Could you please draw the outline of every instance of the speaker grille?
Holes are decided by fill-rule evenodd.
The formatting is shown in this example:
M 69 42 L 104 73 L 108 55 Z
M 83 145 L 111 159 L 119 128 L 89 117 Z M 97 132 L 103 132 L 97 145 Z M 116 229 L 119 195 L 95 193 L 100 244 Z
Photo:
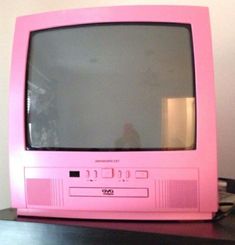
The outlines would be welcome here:
M 157 180 L 156 183 L 156 207 L 160 209 L 194 209 L 198 208 L 198 193 L 197 180 Z
M 26 196 L 28 206 L 54 206 L 59 207 L 64 205 L 63 186 L 63 181 L 59 179 L 26 179 L 26 186 L 27 198 Z

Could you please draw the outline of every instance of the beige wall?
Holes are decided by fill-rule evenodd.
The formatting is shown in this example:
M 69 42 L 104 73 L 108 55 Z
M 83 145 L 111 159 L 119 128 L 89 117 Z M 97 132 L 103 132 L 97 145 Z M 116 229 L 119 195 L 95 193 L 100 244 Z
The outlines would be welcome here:
M 13 37 L 15 17 L 17 16 L 54 10 L 93 6 L 148 4 L 162 4 L 171 5 L 171 4 L 208 6 L 210 10 L 212 29 L 213 46 L 215 69 L 216 88 L 217 100 L 218 136 L 219 175 L 222 176 L 235 178 L 235 131 L 234 127 L 235 121 L 235 69 L 234 65 L 235 61 L 235 33 L 234 29 L 235 17 L 235 4 L 234 0 L 228 0 L 224 1 L 218 0 L 168 0 L 156 1 L 118 0 L 79 0 L 42 0 L 38 1 L 28 0 L 1 0 L 0 3 L 0 116 L 1 120 L 0 125 L 0 209 L 10 206 L 9 188 L 8 153 L 8 139 L 7 135 L 8 125 L 8 121 L 7 117 L 8 111 L 8 94 L 11 52 Z

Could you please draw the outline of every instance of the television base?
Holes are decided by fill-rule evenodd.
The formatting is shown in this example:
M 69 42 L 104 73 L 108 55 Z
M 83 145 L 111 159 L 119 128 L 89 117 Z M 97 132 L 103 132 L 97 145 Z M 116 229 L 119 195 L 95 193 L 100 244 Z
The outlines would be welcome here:
M 17 216 L 31 216 L 42 217 L 61 218 L 84 219 L 90 219 L 113 220 L 169 220 L 167 221 L 174 220 L 211 220 L 213 217 L 213 213 L 209 212 L 190 212 L 184 213 L 180 212 L 165 212 L 161 213 L 153 212 L 125 212 L 93 211 L 89 211 L 91 210 L 86 211 L 64 210 L 57 210 L 35 209 L 17 209 Z

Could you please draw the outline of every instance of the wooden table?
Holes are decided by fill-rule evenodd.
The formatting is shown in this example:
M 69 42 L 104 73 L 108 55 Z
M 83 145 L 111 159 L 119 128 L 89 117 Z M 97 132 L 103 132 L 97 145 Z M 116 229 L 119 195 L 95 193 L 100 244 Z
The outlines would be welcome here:
M 6 209 L 0 211 L 0 245 L 30 244 L 34 245 L 41 244 L 45 245 L 62 244 L 68 245 L 73 244 L 144 244 L 142 245 L 152 244 L 235 244 L 235 213 L 231 214 L 222 220 L 215 223 L 202 221 L 188 222 L 138 221 L 106 221 L 84 220 L 54 219 L 50 218 L 16 217 L 16 209 Z

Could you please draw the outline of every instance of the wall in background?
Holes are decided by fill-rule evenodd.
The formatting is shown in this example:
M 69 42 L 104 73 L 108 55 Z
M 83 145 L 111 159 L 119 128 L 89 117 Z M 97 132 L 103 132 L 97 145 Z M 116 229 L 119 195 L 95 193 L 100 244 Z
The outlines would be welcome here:
M 7 1 L 1 1 L 0 6 L 0 96 L 0 113 L 1 117 L 0 130 L 0 209 L 5 208 L 10 206 L 9 184 L 8 155 L 8 93 L 11 56 L 15 19 L 18 16 L 55 10 L 67 9 L 85 7 L 120 5 L 153 4 L 176 5 L 191 5 L 208 6 L 210 10 L 214 59 L 217 105 L 218 150 L 219 172 L 219 176 L 226 177 L 235 178 L 235 108 L 235 70 L 234 66 L 235 54 L 235 32 L 233 26 L 235 22 L 235 9 L 234 0 L 228 0 L 224 1 L 216 0 L 195 0 L 191 1 L 187 0 L 138 0 L 82 0 L 78 1 L 74 0 L 68 0 L 64 1 L 58 0 L 42 0 L 38 1 L 26 0 L 9 0 Z

